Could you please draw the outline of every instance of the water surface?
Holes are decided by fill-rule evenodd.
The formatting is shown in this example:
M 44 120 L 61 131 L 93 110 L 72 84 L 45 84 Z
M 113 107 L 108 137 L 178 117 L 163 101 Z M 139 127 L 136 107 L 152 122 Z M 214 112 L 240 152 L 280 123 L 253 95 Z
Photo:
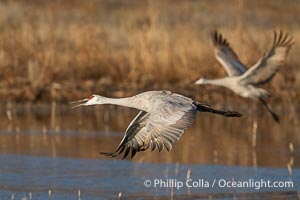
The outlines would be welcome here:
M 78 189 L 81 193 L 81 199 L 108 199 L 120 197 L 130 199 L 135 198 L 152 199 L 154 194 L 156 199 L 170 198 L 183 199 L 203 198 L 224 199 L 240 198 L 245 199 L 297 199 L 300 184 L 299 157 L 299 149 L 300 143 L 298 115 L 294 108 L 283 112 L 284 108 L 278 108 L 281 113 L 281 125 L 277 124 L 266 114 L 252 108 L 246 117 L 239 119 L 225 118 L 205 113 L 199 113 L 194 124 L 185 132 L 179 142 L 175 143 L 171 152 L 152 152 L 148 151 L 140 153 L 132 160 L 123 160 L 100 155 L 99 151 L 113 151 L 123 137 L 123 132 L 137 111 L 125 108 L 107 107 L 102 107 L 71 109 L 67 106 L 58 106 L 54 109 L 47 105 L 31 106 L 18 105 L 12 107 L 2 106 L 0 116 L 0 155 L 1 159 L 0 168 L 0 199 L 10 199 L 13 192 L 17 200 L 23 197 L 29 198 L 29 191 L 36 199 L 44 199 L 48 197 L 48 190 L 52 190 L 51 199 L 62 199 L 77 198 Z M 264 187 L 257 189 L 250 187 L 231 188 L 227 187 L 212 187 L 211 183 L 222 180 L 230 181 L 234 180 L 241 181 L 251 180 L 257 182 L 261 180 L 273 182 L 278 181 L 284 182 L 289 181 L 293 182 L 293 187 L 286 187 L 276 188 Z M 189 187 L 185 185 L 187 178 L 197 182 L 208 182 L 209 186 Z M 144 181 L 149 180 L 154 184 L 155 180 L 159 180 L 162 185 L 144 187 Z M 176 189 L 175 181 L 185 183 L 182 187 Z M 165 184 L 173 180 L 171 187 Z

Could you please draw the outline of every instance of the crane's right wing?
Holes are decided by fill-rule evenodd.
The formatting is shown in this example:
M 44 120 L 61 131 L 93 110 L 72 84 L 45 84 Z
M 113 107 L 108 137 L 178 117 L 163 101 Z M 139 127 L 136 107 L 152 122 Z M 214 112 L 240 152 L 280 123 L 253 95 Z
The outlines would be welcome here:
M 131 150 L 131 158 L 133 158 L 136 152 L 143 151 L 149 148 L 153 151 L 157 148 L 161 151 L 165 147 L 169 152 L 172 147 L 172 143 L 178 141 L 181 136 L 186 128 L 192 123 L 194 119 L 196 114 L 196 110 L 191 108 L 184 110 L 161 110 L 162 115 L 158 114 L 154 116 L 152 116 L 148 113 L 144 111 L 140 111 L 138 115 L 135 118 L 130 124 L 125 133 L 125 135 L 120 143 L 114 152 L 109 153 L 101 152 L 101 154 L 114 157 L 120 154 L 125 151 L 123 159 L 127 157 Z
M 227 72 L 228 76 L 238 76 L 242 74 L 246 71 L 245 65 L 241 62 L 236 54 L 227 41 L 225 37 L 224 39 L 221 34 L 216 31 L 212 33 L 212 38 L 214 49 L 216 59 L 220 62 Z
M 274 30 L 274 37 L 273 44 L 269 52 L 265 53 L 260 59 L 259 61 L 240 77 L 240 83 L 243 84 L 251 84 L 256 85 L 263 84 L 267 82 L 273 78 L 273 77 L 283 64 L 289 51 L 293 44 L 293 37 L 291 37 L 287 34 L 283 35 L 282 31 L 281 30 L 277 38 L 277 34 Z

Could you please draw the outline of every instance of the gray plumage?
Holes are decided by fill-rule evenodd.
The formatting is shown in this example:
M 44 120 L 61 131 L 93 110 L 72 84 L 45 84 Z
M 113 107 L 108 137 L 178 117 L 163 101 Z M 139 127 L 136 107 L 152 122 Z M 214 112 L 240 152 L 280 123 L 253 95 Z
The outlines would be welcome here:
M 151 148 L 152 151 L 157 148 L 160 152 L 165 147 L 169 151 L 170 151 L 174 142 L 178 141 L 185 130 L 187 128 L 193 123 L 197 112 L 209 112 L 229 117 L 241 117 L 240 113 L 232 111 L 223 111 L 212 108 L 211 106 L 199 103 L 187 97 L 167 91 L 148 91 L 132 97 L 122 98 L 117 99 L 113 98 L 109 98 L 97 95 L 92 95 L 91 97 L 78 101 L 79 105 L 75 106 L 85 106 L 99 104 L 113 104 L 135 108 L 141 110 L 129 125 L 122 140 L 114 152 L 108 153 L 101 153 L 105 155 L 114 157 L 124 152 L 123 158 L 126 158 L 131 151 L 131 159 L 138 152 Z
M 287 34 L 283 34 L 281 30 L 278 35 L 275 31 L 273 43 L 271 48 L 268 52 L 264 53 L 262 57 L 258 61 L 258 62 L 248 69 L 245 66 L 239 59 L 237 55 L 223 36 L 216 31 L 212 35 L 215 55 L 216 59 L 220 62 L 227 72 L 228 76 L 223 78 L 212 80 L 201 78 L 194 83 L 197 84 L 210 84 L 222 86 L 226 87 L 230 89 L 237 94 L 243 97 L 248 98 L 259 100 L 267 109 L 271 114 L 275 121 L 279 122 L 279 118 L 270 108 L 266 102 L 265 99 L 270 96 L 268 92 L 264 89 L 256 87 L 271 80 L 283 64 L 289 51 L 293 44 L 293 38 Z
M 246 69 L 243 63 L 241 62 L 236 54 L 230 46 L 226 39 L 220 34 L 219 34 L 215 31 L 212 36 L 213 39 L 214 51 L 216 59 L 220 62 L 225 69 L 229 77 L 230 76 L 238 76 L 242 74 L 246 71 Z

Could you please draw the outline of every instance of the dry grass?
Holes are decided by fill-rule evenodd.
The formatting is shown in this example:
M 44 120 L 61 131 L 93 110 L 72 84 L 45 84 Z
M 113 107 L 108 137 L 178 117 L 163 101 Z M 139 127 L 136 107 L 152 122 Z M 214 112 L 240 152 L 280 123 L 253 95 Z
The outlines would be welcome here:
M 229 40 L 234 48 L 240 55 L 242 61 L 247 64 L 253 64 L 263 52 L 269 48 L 273 29 L 282 29 L 292 34 L 297 42 L 300 41 L 299 16 L 300 5 L 297 0 L 287 1 L 281 0 L 257 2 L 246 0 L 227 0 L 222 4 L 218 1 L 140 1 L 136 0 L 126 1 L 119 1 L 115 0 L 103 1 L 92 0 L 88 1 L 40 1 L 34 0 L 26 1 L 8 0 L 0 2 L 0 97 L 5 100 L 30 101 L 45 100 L 51 98 L 59 100 L 67 100 L 94 93 L 99 93 L 112 96 L 120 96 L 146 90 L 157 89 L 170 89 L 194 96 L 200 89 L 186 85 L 200 76 L 212 77 L 220 77 L 226 74 L 214 58 L 210 42 L 210 32 L 215 29 L 221 31 Z M 288 58 L 287 64 L 267 87 L 272 91 L 289 99 L 291 95 L 295 99 L 300 99 L 299 91 L 300 87 L 300 71 L 297 67 L 298 63 L 299 47 L 296 43 Z M 219 89 L 204 87 L 211 93 L 201 98 L 212 98 L 216 94 L 222 97 L 224 91 Z M 51 95 L 54 83 L 59 86 L 57 95 Z

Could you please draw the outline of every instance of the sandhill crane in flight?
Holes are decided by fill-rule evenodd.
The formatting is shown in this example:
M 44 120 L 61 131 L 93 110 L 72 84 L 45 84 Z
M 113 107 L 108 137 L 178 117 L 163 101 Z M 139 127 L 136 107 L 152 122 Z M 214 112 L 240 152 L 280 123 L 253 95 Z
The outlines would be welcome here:
M 109 98 L 98 95 L 93 95 L 85 99 L 71 103 L 78 103 L 80 104 L 73 107 L 81 106 L 85 106 L 101 104 L 111 104 L 135 108 L 141 110 L 129 125 L 122 140 L 114 152 L 108 153 L 100 152 L 105 155 L 114 157 L 125 151 L 123 158 L 126 158 L 131 149 L 131 158 L 133 158 L 136 152 L 143 151 L 149 148 L 153 151 L 157 147 L 160 152 L 165 147 L 169 151 L 170 151 L 174 142 L 178 141 L 185 130 L 187 128 L 191 125 L 197 112 L 208 112 L 228 117 L 241 117 L 240 113 L 233 111 L 224 111 L 215 109 L 208 105 L 202 104 L 184 96 L 167 91 L 149 91 L 131 97 L 123 98 Z
M 283 64 L 288 53 L 290 49 L 293 44 L 293 38 L 287 34 L 283 34 L 281 30 L 278 35 L 274 30 L 274 38 L 273 43 L 271 48 L 268 52 L 264 53 L 262 57 L 258 61 L 258 62 L 248 69 L 245 66 L 239 59 L 237 55 L 234 51 L 230 46 L 226 39 L 222 37 L 222 35 L 215 31 L 212 36 L 213 43 L 215 55 L 216 58 L 226 70 L 228 76 L 223 78 L 211 80 L 203 78 L 199 79 L 194 83 L 198 85 L 203 84 L 211 84 L 226 87 L 230 89 L 237 94 L 243 97 L 257 100 L 263 104 L 276 122 L 279 122 L 279 118 L 271 109 L 265 100 L 265 99 L 271 95 L 264 89 L 257 87 L 257 86 L 265 83 L 271 80 L 276 73 Z

